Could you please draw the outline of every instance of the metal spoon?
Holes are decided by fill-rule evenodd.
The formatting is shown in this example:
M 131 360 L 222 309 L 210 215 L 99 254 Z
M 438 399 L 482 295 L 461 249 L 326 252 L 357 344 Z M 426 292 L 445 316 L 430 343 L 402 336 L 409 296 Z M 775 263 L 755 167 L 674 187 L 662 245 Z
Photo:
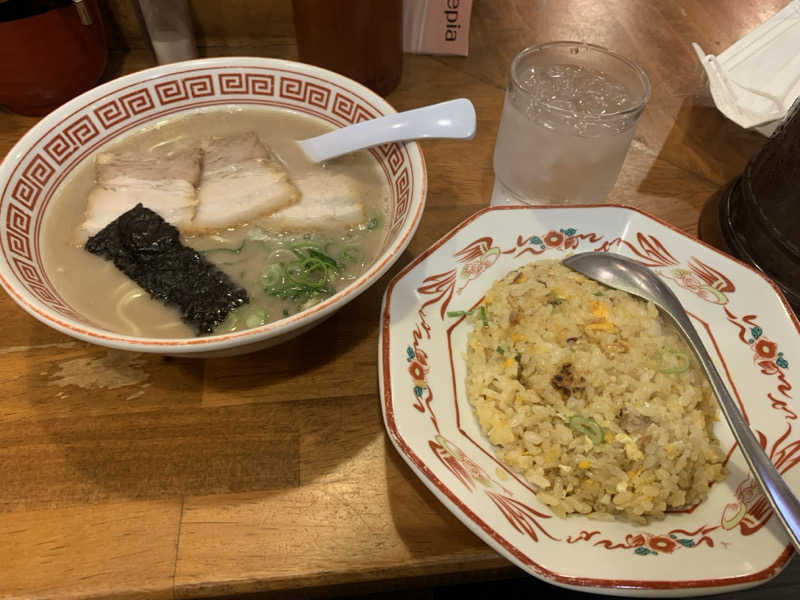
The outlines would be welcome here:
M 474 107 L 468 99 L 461 98 L 381 117 L 341 128 L 328 133 L 297 142 L 311 162 L 319 162 L 361 149 L 385 143 L 424 138 L 447 138 L 472 139 L 475 133 L 476 119 Z
M 761 486 L 771 505 L 787 532 L 796 550 L 800 553 L 800 502 L 779 474 L 759 444 L 726 388 L 683 307 L 670 288 L 646 267 L 629 258 L 614 253 L 589 252 L 574 255 L 562 261 L 564 265 L 596 281 L 651 301 L 671 317 L 684 335 L 706 373 L 724 415 L 754 476 Z

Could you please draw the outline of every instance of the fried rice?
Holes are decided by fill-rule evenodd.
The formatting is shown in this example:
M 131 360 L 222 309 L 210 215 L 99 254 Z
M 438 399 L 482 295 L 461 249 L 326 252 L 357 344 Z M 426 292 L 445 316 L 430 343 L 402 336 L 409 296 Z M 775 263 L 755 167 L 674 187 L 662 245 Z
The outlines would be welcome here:
M 524 476 L 537 492 L 537 498 L 561 518 L 575 512 L 603 520 L 621 516 L 639 522 L 704 501 L 712 483 L 725 477 L 724 456 L 711 428 L 718 419 L 718 408 L 710 386 L 681 335 L 653 304 L 593 281 L 553 261 L 539 261 L 510 272 L 494 284 L 472 315 L 473 326 L 466 353 L 468 398 L 482 430 L 494 446 L 500 460 Z

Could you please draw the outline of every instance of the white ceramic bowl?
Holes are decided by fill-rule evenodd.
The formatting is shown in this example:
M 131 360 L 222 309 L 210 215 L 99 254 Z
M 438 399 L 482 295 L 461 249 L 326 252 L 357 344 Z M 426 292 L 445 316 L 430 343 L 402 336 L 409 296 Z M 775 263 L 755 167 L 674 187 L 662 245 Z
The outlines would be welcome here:
M 93 343 L 124 350 L 194 356 L 230 355 L 252 351 L 282 342 L 305 331 L 333 313 L 374 283 L 401 255 L 419 224 L 424 205 L 427 185 L 425 163 L 417 143 L 389 144 L 371 150 L 382 168 L 391 193 L 387 232 L 378 257 L 363 275 L 334 296 L 298 314 L 258 328 L 230 334 L 184 339 L 155 339 L 121 335 L 95 326 L 89 317 L 71 307 L 52 284 L 40 251 L 40 237 L 53 194 L 63 180 L 82 162 L 99 149 L 134 128 L 171 114 L 202 107 L 225 105 L 255 105 L 282 108 L 310 115 L 338 127 L 396 112 L 385 100 L 365 87 L 341 75 L 309 65 L 276 59 L 241 57 L 192 60 L 153 68 L 119 78 L 86 92 L 45 117 L 12 148 L 0 167 L 0 282 L 12 298 L 32 316 L 63 333 Z
M 579 516 L 557 519 L 524 478 L 501 463 L 478 426 L 465 394 L 467 320 L 446 314 L 470 309 L 481 300 L 493 282 L 511 270 L 536 259 L 562 259 L 575 252 L 610 251 L 626 254 L 654 270 L 681 300 L 728 386 L 777 467 L 795 494 L 800 495 L 800 407 L 795 390 L 799 387 L 800 325 L 775 286 L 755 271 L 642 212 L 618 206 L 516 207 L 485 209 L 464 222 L 401 271 L 387 288 L 382 309 L 379 367 L 383 415 L 389 437 L 406 462 L 443 504 L 499 553 L 533 575 L 560 586 L 591 592 L 632 596 L 686 596 L 719 593 L 759 585 L 778 574 L 793 554 L 788 538 L 751 475 L 727 425 L 721 419 L 714 428 L 727 456 L 728 476 L 712 486 L 708 499 L 693 509 L 674 513 L 643 526 L 624 521 L 602 522 Z

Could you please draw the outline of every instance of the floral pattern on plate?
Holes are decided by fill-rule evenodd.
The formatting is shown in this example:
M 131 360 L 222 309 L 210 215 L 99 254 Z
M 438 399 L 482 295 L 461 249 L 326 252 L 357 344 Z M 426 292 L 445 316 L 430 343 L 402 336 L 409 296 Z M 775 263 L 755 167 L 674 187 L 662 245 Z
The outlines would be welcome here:
M 492 282 L 514 268 L 536 259 L 559 259 L 580 251 L 610 251 L 626 254 L 654 270 L 677 293 L 763 447 L 796 493 L 800 492 L 800 427 L 796 424 L 798 407 L 791 392 L 797 384 L 792 362 L 800 349 L 800 325 L 773 284 L 747 267 L 640 211 L 616 206 L 579 206 L 571 207 L 501 207 L 482 210 L 449 233 L 399 273 L 386 289 L 382 310 L 379 369 L 384 420 L 393 444 L 418 476 L 457 517 L 496 550 L 533 575 L 564 587 L 624 595 L 677 596 L 715 593 L 757 585 L 778 574 L 793 551 L 723 421 L 718 423 L 715 432 L 727 454 L 728 478 L 712 487 L 707 501 L 641 526 L 624 521 L 602 522 L 578 516 L 560 519 L 536 499 L 535 489 L 521 475 L 500 463 L 478 426 L 465 395 L 466 366 L 462 355 L 470 325 L 465 315 L 476 309 Z

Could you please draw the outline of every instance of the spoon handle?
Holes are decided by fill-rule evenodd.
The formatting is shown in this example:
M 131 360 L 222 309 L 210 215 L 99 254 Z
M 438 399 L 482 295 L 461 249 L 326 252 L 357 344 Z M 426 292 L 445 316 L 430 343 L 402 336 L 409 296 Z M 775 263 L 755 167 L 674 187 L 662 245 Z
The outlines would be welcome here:
M 668 311 L 684 333 L 698 360 L 705 371 L 725 417 L 733 432 L 734 436 L 739 444 L 753 474 L 760 484 L 776 514 L 783 523 L 797 552 L 800 552 L 800 503 L 767 456 L 727 390 L 718 372 L 687 315 L 678 302 L 678 308 Z
M 474 107 L 468 99 L 460 98 L 416 109 L 393 114 L 362 122 L 332 131 L 328 133 L 297 142 L 312 162 L 319 162 L 360 149 L 390 142 L 424 138 L 449 138 L 470 139 L 474 137 L 476 120 Z

